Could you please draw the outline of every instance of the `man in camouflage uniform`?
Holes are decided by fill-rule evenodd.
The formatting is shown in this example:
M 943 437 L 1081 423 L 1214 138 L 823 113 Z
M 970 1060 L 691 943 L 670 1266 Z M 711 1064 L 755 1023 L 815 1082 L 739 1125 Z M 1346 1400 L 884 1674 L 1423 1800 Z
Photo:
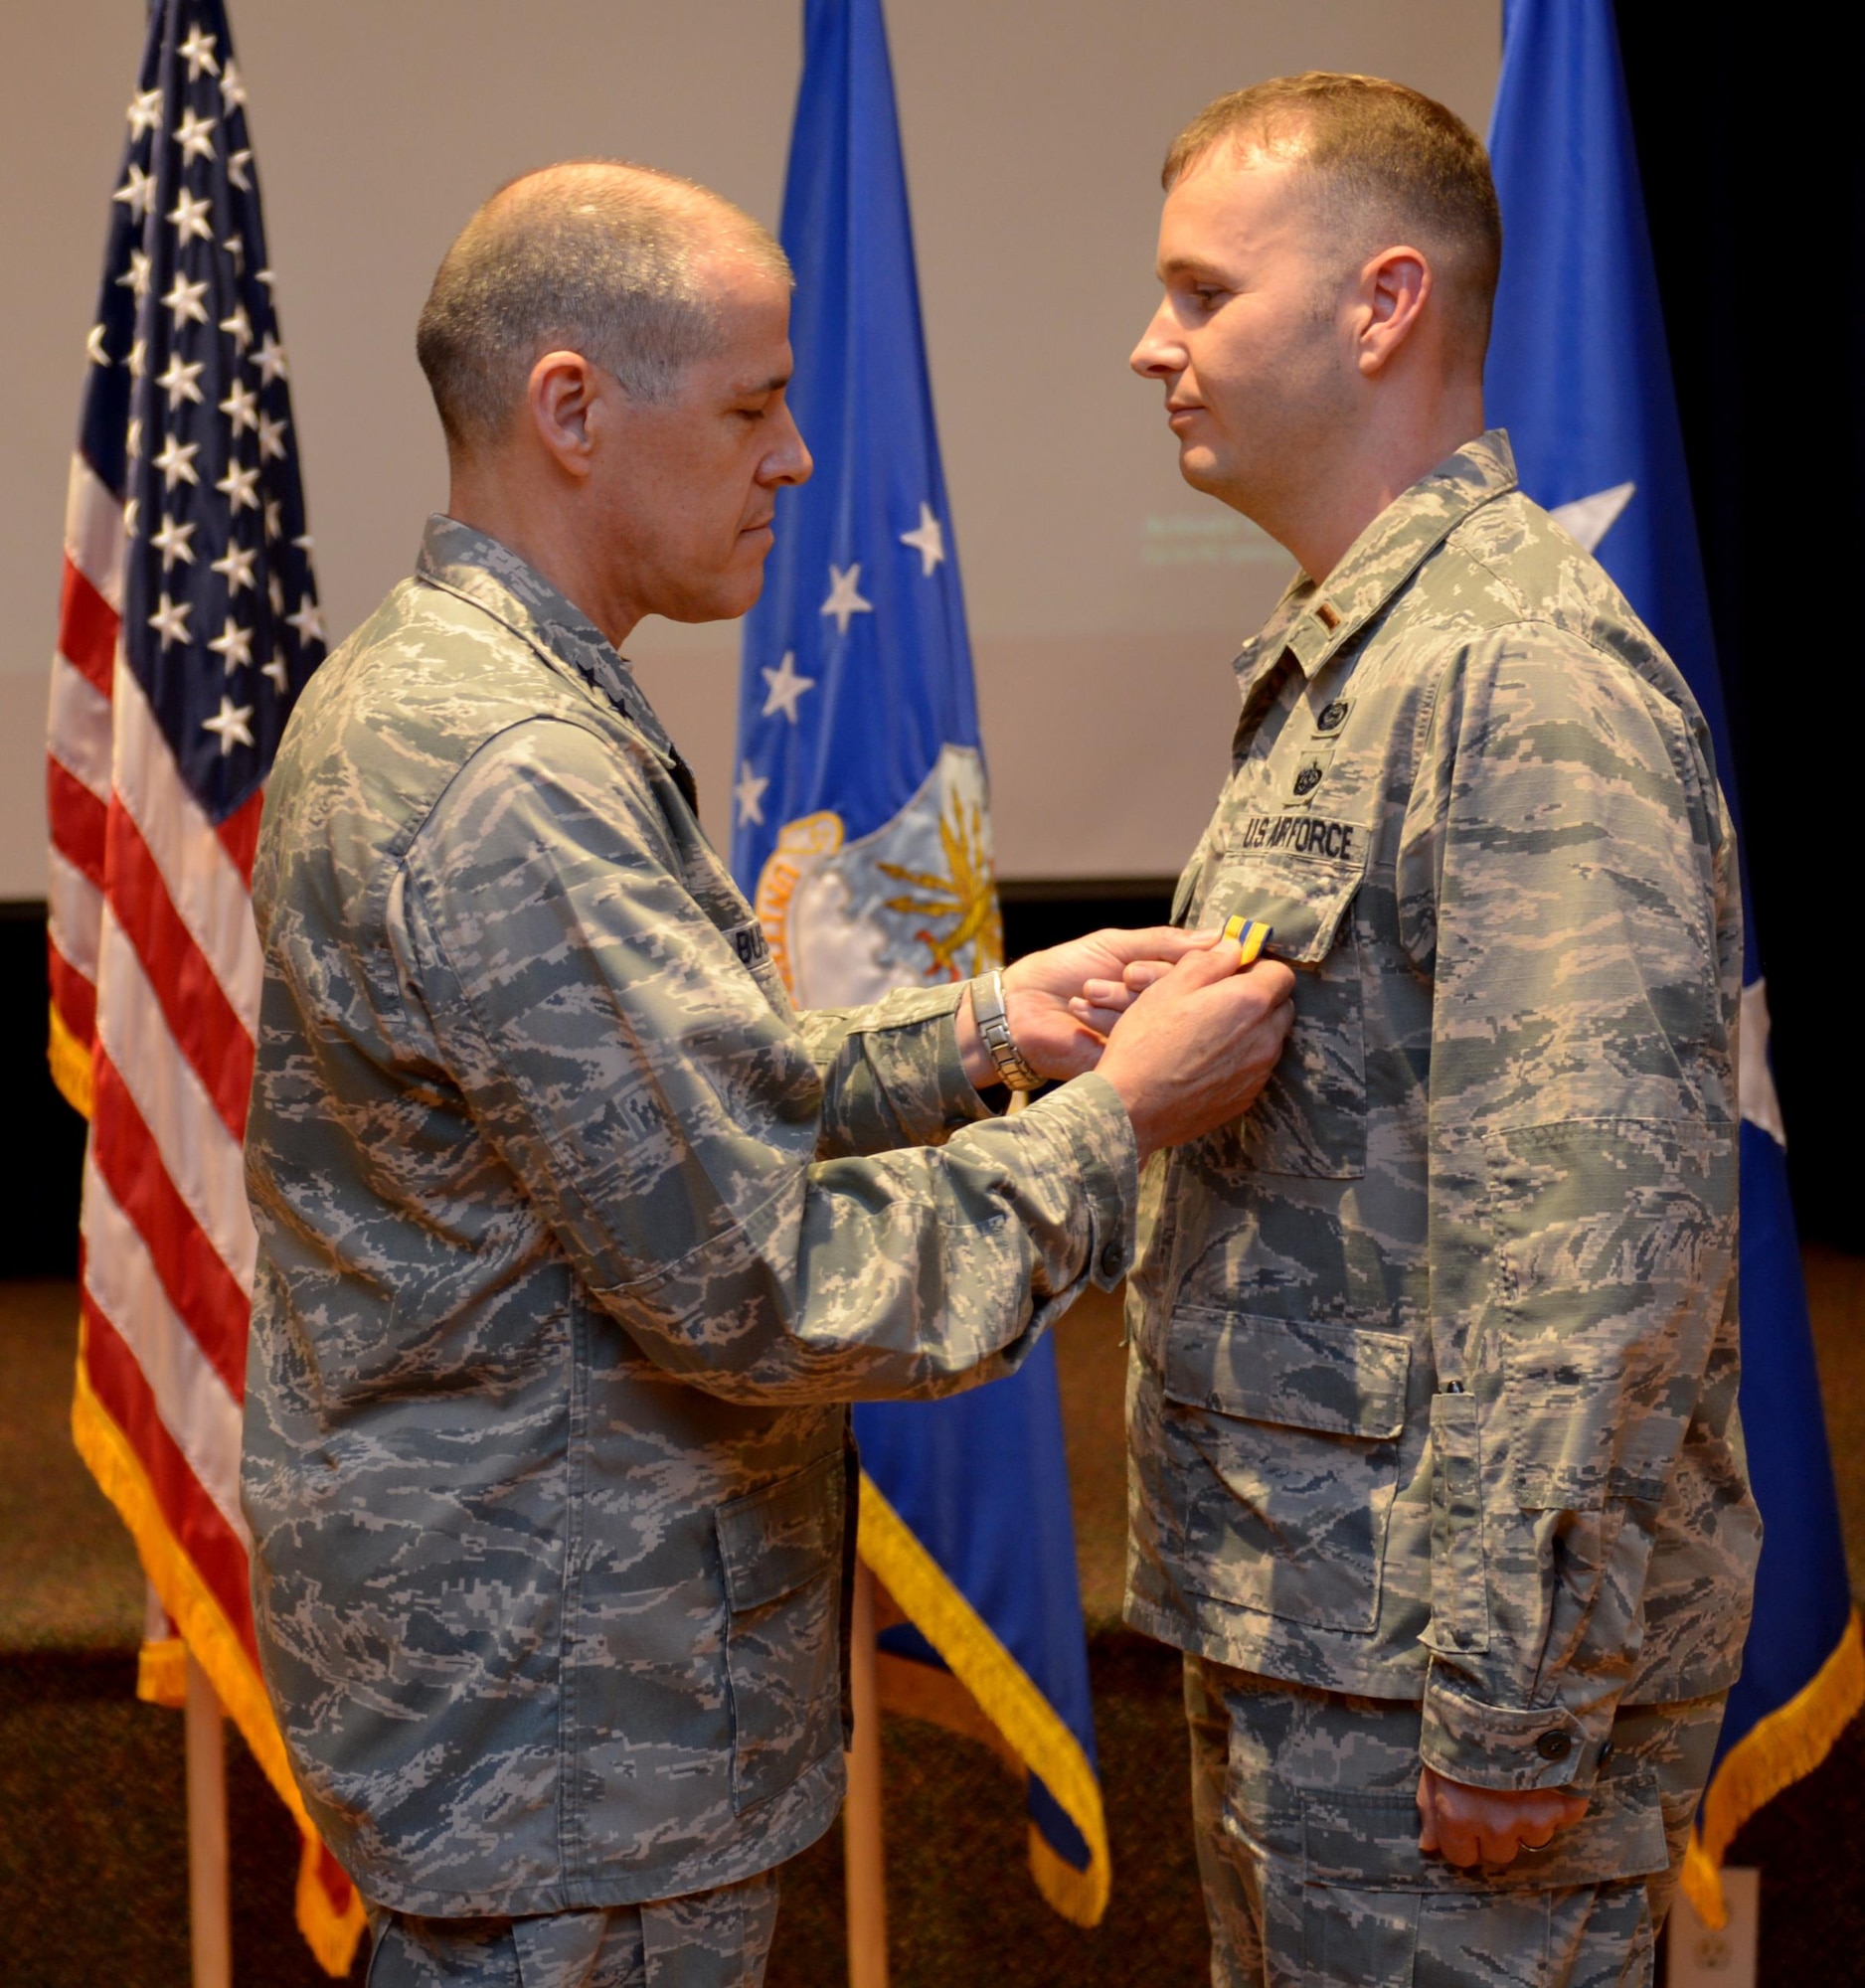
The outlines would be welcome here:
M 1109 1286 L 1127 1269 L 1141 1159 L 1237 1113 L 1258 1091 L 1286 1032 L 1292 975 L 1175 932 L 1107 934 L 1022 962 L 1006 976 L 1009 1030 L 1030 1063 L 1069 1081 L 1014 1119 L 990 1119 L 975 1087 L 993 1075 L 966 986 L 906 991 L 869 1010 L 795 1016 L 748 908 L 699 829 L 690 776 L 617 650 L 645 612 L 698 620 L 742 613 L 758 595 L 776 490 L 810 467 L 786 406 L 788 276 L 775 243 L 723 201 L 642 169 L 582 165 L 531 176 L 494 197 L 446 256 L 418 341 L 449 438 L 452 515 L 431 520 L 416 574 L 320 671 L 291 722 L 270 783 L 254 890 L 266 970 L 247 1161 L 260 1243 L 253 1316 L 244 1488 L 263 1671 L 309 1811 L 371 1906 L 374 1988 L 421 1982 L 532 1988 L 717 1988 L 760 1980 L 775 1913 L 774 1867 L 828 1827 L 843 1791 L 843 1661 L 855 1475 L 846 1401 L 938 1393 L 1011 1370 L 1088 1279 Z M 1125 1014 L 1105 1054 L 1066 1007 L 1085 981 L 1146 955 L 1184 960 Z
M 1374 79 L 1305 76 L 1219 99 L 1173 145 L 1159 254 L 1165 297 L 1132 362 L 1162 385 L 1186 479 L 1256 519 L 1303 569 L 1237 666 L 1243 703 L 1230 778 L 1177 894 L 1180 919 L 1265 918 L 1298 979 L 1290 1047 L 1252 1115 L 1150 1163 L 1130 1295 L 1131 1623 L 1184 1649 L 1199 1850 L 1219 1984 L 1596 1984 L 1645 1981 L 1744 1642 L 1758 1538 L 1737 1420 L 1735 1030 L 1741 949 L 1736 858 L 1702 717 L 1682 679 L 1600 567 L 1519 491 L 1505 435 L 1482 430 L 1481 371 L 1501 245 L 1494 193 L 1479 142 L 1441 105 Z

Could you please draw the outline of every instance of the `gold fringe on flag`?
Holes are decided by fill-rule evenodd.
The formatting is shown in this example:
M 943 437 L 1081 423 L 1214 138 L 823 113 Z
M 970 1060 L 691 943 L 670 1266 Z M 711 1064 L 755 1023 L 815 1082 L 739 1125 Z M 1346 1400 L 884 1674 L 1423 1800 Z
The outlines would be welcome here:
M 1706 1926 L 1720 1930 L 1728 1920 L 1720 1873 L 1726 1849 L 1746 1822 L 1779 1793 L 1816 1768 L 1865 1702 L 1865 1639 L 1856 1609 L 1837 1647 L 1802 1691 L 1756 1724 L 1723 1757 L 1704 1797 L 1699 1828 L 1694 1828 L 1681 1879 L 1682 1889 Z
M 89 1050 L 74 1036 L 55 1005 L 48 1010 L 50 1024 L 48 1050 L 50 1070 L 55 1084 L 68 1103 L 88 1121 L 91 1114 L 92 1092 L 92 1064 Z
M 187 1702 L 187 1647 L 181 1636 L 170 1636 L 157 1641 L 145 1640 L 138 1652 L 137 1699 L 172 1710 L 184 1710 Z
M 1086 1928 L 1098 1924 L 1104 1914 L 1110 1888 L 1110 1863 L 1101 1789 L 1081 1742 L 1032 1680 L 865 1473 L 861 1480 L 859 1551 L 869 1567 L 968 1692 L 1010 1748 L 1043 1781 L 1091 1851 L 1089 1868 L 1079 1871 L 1056 1853 L 1032 1823 L 1028 1832 L 1031 1875 L 1042 1897 L 1062 1916 Z
M 319 1869 L 328 1855 L 306 1812 L 287 1765 L 284 1747 L 259 1678 L 236 1632 L 184 1549 L 172 1535 L 135 1448 L 98 1400 L 87 1381 L 83 1319 L 73 1411 L 73 1433 L 79 1451 L 132 1535 L 149 1581 L 239 1732 L 300 1829 L 301 1851 L 295 1903 L 298 1927 L 319 1964 L 334 1978 L 348 1974 L 366 1922 L 361 1901 L 345 1880 L 346 1903 L 335 1900 Z M 139 1667 L 139 1695 L 151 1696 L 144 1683 L 167 1683 L 160 1673 L 167 1660 L 156 1655 L 153 1672 Z M 145 1645 L 144 1662 L 171 1645 Z

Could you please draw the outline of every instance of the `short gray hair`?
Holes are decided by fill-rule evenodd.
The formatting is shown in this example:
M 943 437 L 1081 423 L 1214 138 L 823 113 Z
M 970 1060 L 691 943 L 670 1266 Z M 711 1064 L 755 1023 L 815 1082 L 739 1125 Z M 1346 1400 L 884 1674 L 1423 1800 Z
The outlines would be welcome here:
M 498 438 L 520 402 L 533 364 L 547 350 L 572 349 L 613 375 L 632 399 L 653 403 L 672 398 L 687 367 L 717 349 L 720 321 L 704 273 L 715 250 L 735 252 L 788 285 L 790 270 L 779 245 L 750 216 L 693 182 L 621 161 L 577 161 L 530 173 L 501 187 L 474 215 L 444 256 L 418 323 L 417 351 L 451 448 L 471 450 Z

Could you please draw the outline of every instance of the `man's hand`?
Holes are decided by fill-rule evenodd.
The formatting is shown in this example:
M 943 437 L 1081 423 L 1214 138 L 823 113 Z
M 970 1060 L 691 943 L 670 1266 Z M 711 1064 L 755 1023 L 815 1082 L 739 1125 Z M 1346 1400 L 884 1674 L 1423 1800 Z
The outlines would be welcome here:
M 1142 955 L 1129 959 L 1118 978 L 1093 978 L 1086 983 L 1078 996 L 1070 1002 L 1071 1011 L 1084 1020 L 1090 1020 L 1097 1015 L 1110 1016 L 1125 1011 L 1145 988 L 1164 976 L 1174 961 L 1162 961 Z M 1197 935 L 1207 943 L 1214 943 L 1220 932 L 1215 931 Z
M 1129 967 L 1144 963 L 1162 973 L 1187 952 L 1209 948 L 1220 935 L 1215 930 L 1190 932 L 1167 926 L 1132 930 L 1106 929 L 1023 957 L 1004 970 L 1006 1019 L 1021 1055 L 1045 1077 L 1063 1079 L 1097 1068 L 1108 1032 L 1136 994 L 1127 990 L 1122 977 Z M 968 998 L 960 1006 L 955 1021 L 967 1077 L 979 1089 L 1000 1080 L 977 1033 Z M 1104 1005 L 1081 998 L 1094 985 L 1112 996 Z
M 1587 1812 L 1588 1800 L 1568 1789 L 1492 1790 L 1452 1781 L 1427 1766 L 1422 1769 L 1416 1796 L 1421 1819 L 1420 1849 L 1427 1854 L 1439 1854 L 1454 1865 L 1467 1868 L 1480 1862 L 1498 1867 L 1511 1863 L 1521 1849 L 1545 1846 L 1559 1829 L 1577 1821 Z
M 1241 949 L 1233 939 L 1188 952 L 1135 998 L 1111 1031 L 1098 1069 L 1119 1092 L 1133 1126 L 1142 1161 L 1154 1150 L 1186 1141 L 1242 1115 L 1266 1084 L 1292 1025 L 1294 976 L 1283 963 L 1265 959 L 1240 972 Z

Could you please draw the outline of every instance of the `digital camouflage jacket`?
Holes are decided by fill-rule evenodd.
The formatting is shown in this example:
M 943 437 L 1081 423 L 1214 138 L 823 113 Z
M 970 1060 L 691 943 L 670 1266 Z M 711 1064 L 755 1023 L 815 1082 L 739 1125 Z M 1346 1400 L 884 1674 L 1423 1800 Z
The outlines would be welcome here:
M 269 784 L 254 890 L 266 969 L 247 1162 L 260 1243 L 251 1342 L 244 1488 L 262 1668 L 310 1813 L 366 1897 L 408 1913 L 525 1914 L 644 1901 L 730 1883 L 789 1857 L 829 1825 L 843 1786 L 840 1638 L 850 1486 L 845 1402 L 940 1393 L 1012 1369 L 1089 1275 L 1111 1285 L 1126 1269 L 1137 1187 L 1131 1126 L 1103 1078 L 1077 1078 L 1013 1120 L 986 1119 L 955 1051 L 956 987 L 905 991 L 868 1010 L 794 1015 L 751 911 L 697 826 L 689 777 L 622 661 L 588 620 L 512 554 L 450 520 L 432 520 L 418 571 L 316 675 L 290 725 Z
M 1374 521 L 1321 586 L 1301 575 L 1237 665 L 1244 700 L 1228 785 L 1178 890 L 1177 917 L 1209 924 L 1238 911 L 1274 924 L 1271 949 L 1297 969 L 1296 1025 L 1276 1074 L 1248 1119 L 1149 1164 L 1130 1299 L 1131 1549 L 1127 1615 L 1138 1627 L 1234 1667 L 1338 1692 L 1424 1700 L 1424 1758 L 1454 1779 L 1503 1788 L 1590 1777 L 1617 1704 L 1685 1699 L 1726 1689 L 1738 1675 L 1759 1539 L 1737 1417 L 1735 1032 L 1742 951 L 1737 857 L 1703 720 L 1684 682 L 1599 566 L 1518 490 L 1506 438 L 1495 431 L 1459 450 Z

